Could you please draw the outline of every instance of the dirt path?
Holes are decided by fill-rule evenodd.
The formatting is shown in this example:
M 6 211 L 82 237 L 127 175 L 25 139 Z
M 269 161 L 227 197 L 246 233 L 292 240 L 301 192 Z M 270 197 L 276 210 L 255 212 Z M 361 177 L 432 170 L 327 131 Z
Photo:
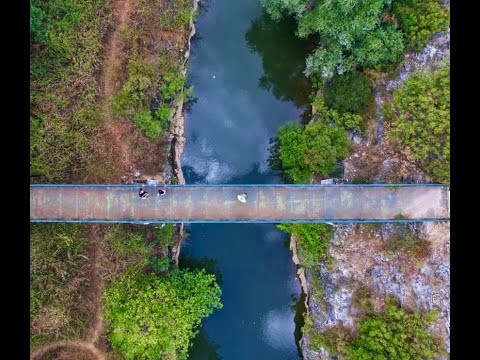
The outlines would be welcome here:
M 124 58 L 121 41 L 121 31 L 126 20 L 133 7 L 133 0 L 115 0 L 113 6 L 113 12 L 116 19 L 115 30 L 107 38 L 104 52 L 105 56 L 103 66 L 100 74 L 99 81 L 103 105 L 103 114 L 105 118 L 104 125 L 105 129 L 112 139 L 112 146 L 120 163 L 121 169 L 124 174 L 133 170 L 133 164 L 130 158 L 128 149 L 123 135 L 130 133 L 131 126 L 129 122 L 119 118 L 114 118 L 111 106 L 112 97 L 114 93 L 120 86 L 119 75 L 122 69 Z
M 104 61 L 99 79 L 103 114 L 106 118 L 104 122 L 107 132 L 112 140 L 112 146 L 121 162 L 122 170 L 128 170 L 134 168 L 129 156 L 128 149 L 125 145 L 122 134 L 128 133 L 129 125 L 126 121 L 112 116 L 111 101 L 112 95 L 119 88 L 118 80 L 124 58 L 121 43 L 121 30 L 133 6 L 134 0 L 114 0 L 113 7 L 113 14 L 116 19 L 115 30 L 106 39 L 104 54 Z M 88 352 L 99 360 L 105 360 L 109 357 L 95 346 L 103 331 L 104 324 L 103 317 L 103 303 L 101 298 L 105 287 L 105 282 L 102 278 L 102 260 L 104 256 L 102 244 L 103 239 L 99 232 L 99 225 L 93 223 L 89 229 L 90 257 L 93 263 L 91 292 L 87 296 L 87 300 L 92 303 L 94 318 L 91 328 L 85 340 L 57 341 L 37 348 L 31 355 L 30 359 L 41 359 L 50 352 L 60 348 L 65 348 L 80 351 Z
M 87 352 L 93 355 L 96 359 L 101 360 L 106 360 L 108 359 L 106 355 L 92 344 L 91 342 L 74 340 L 76 341 L 60 341 L 56 342 L 43 346 L 39 348 L 31 355 L 30 360 L 39 360 L 43 358 L 47 354 L 50 352 L 60 348 L 71 348 L 82 351 Z

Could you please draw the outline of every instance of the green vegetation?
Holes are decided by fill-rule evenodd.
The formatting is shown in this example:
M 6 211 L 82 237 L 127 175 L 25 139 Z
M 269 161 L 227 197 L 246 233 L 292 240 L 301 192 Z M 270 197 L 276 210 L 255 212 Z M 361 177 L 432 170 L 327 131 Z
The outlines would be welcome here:
M 83 272 L 83 268 L 88 265 L 86 231 L 86 226 L 77 224 L 32 224 L 30 235 L 30 314 L 31 332 L 30 345 L 32 346 L 59 339 L 70 339 L 80 336 L 83 327 L 87 320 L 87 314 L 83 305 L 82 292 L 88 288 L 88 281 Z
M 304 127 L 294 122 L 289 122 L 278 131 L 273 141 L 272 152 L 270 159 L 271 166 L 281 170 L 296 183 L 308 183 L 313 171 L 325 177 L 334 170 L 338 160 L 346 156 L 350 145 L 346 132 L 343 128 L 336 126 L 330 126 L 320 122 L 309 124 Z
M 385 115 L 391 119 L 392 128 L 387 132 L 387 136 L 398 145 L 409 150 L 412 157 L 420 163 L 434 180 L 448 184 L 450 180 L 450 66 L 444 66 L 439 69 L 426 72 L 416 72 L 395 92 L 393 102 L 385 107 Z
M 121 352 L 126 359 L 138 359 L 171 358 L 186 359 L 189 346 L 192 338 L 197 332 L 202 319 L 212 313 L 215 308 L 221 308 L 220 298 L 221 290 L 215 282 L 215 276 L 207 274 L 203 271 L 186 271 L 174 269 L 164 277 L 158 277 L 154 275 L 139 274 L 135 276 L 123 276 L 106 291 L 105 297 L 106 301 L 105 318 L 111 324 L 110 335 L 110 340 L 113 347 Z
M 411 227 L 408 223 L 395 223 L 393 234 L 385 241 L 385 250 L 391 254 L 395 254 L 402 253 L 416 259 L 424 259 L 428 257 L 430 253 L 430 243 L 420 236 L 419 232 Z
M 445 30 L 449 25 L 449 8 L 441 9 L 442 0 L 396 0 L 393 5 L 393 13 L 398 20 L 401 29 L 404 33 L 405 45 L 420 51 L 428 42 L 432 34 Z
M 352 297 L 352 306 L 363 315 L 368 315 L 373 314 L 373 307 L 371 301 L 372 295 L 370 289 L 366 286 L 362 286 L 354 290 Z
M 125 25 L 122 35 L 126 57 L 130 59 L 127 65 L 127 77 L 122 88 L 114 94 L 112 105 L 117 114 L 130 118 L 149 140 L 156 140 L 169 129 L 174 110 L 179 103 L 191 92 L 192 88 L 185 88 L 186 76 L 182 73 L 183 61 L 183 54 L 173 51 L 175 47 L 170 43 L 166 48 L 163 41 L 159 41 L 153 34 L 160 34 L 165 31 L 179 31 L 186 28 L 192 15 L 192 6 L 189 0 L 177 0 L 173 3 L 166 4 L 160 1 L 140 1 Z
M 442 347 L 441 341 L 429 333 L 428 327 L 433 324 L 437 315 L 435 312 L 431 312 L 423 314 L 416 312 L 409 313 L 400 308 L 397 302 L 390 298 L 386 301 L 386 309 L 384 314 L 373 315 L 365 317 L 359 324 L 359 336 L 352 342 L 348 348 L 348 356 L 354 360 L 381 359 L 403 359 L 407 360 L 422 359 L 435 359 L 444 354 Z
M 359 112 L 366 106 L 371 99 L 373 94 L 369 80 L 366 76 L 358 72 L 353 72 L 334 76 L 331 82 L 326 86 L 324 94 L 325 98 L 325 102 L 327 106 L 342 112 Z
M 104 34 L 109 23 L 107 2 L 103 0 L 91 2 L 68 0 L 54 0 L 48 1 L 30 0 L 30 166 L 31 182 L 53 183 L 57 182 L 72 183 L 92 180 L 104 174 L 113 172 L 113 161 L 102 153 L 102 143 L 98 135 L 99 111 L 97 104 L 98 90 L 95 79 L 101 47 L 100 41 Z M 102 172 L 98 171 L 94 163 L 98 156 L 102 156 Z
M 155 274 L 159 274 L 168 270 L 171 264 L 171 260 L 168 256 L 164 256 L 158 257 L 153 256 L 150 260 L 150 265 L 152 269 L 152 270 Z
M 261 0 L 266 10 L 274 19 L 278 19 L 284 14 L 293 14 L 298 20 L 298 36 L 303 37 L 313 34 L 318 34 L 321 40 L 318 48 L 306 60 L 306 73 L 322 81 L 330 79 L 336 74 L 342 74 L 360 68 L 378 68 L 394 64 L 399 60 L 404 50 L 402 33 L 398 31 L 394 22 L 386 15 L 389 10 L 390 0 L 375 0 L 343 1 L 324 0 L 313 3 L 306 0 L 289 1 L 285 0 Z
M 143 271 L 149 263 L 149 258 L 153 250 L 152 244 L 147 241 L 146 231 L 139 231 L 135 228 L 129 228 L 125 226 L 111 226 L 107 234 L 106 238 L 112 251 L 118 256 L 130 259 L 128 262 L 129 263 L 130 271 L 135 272 Z
M 117 113 L 123 116 L 131 117 L 133 121 L 142 131 L 147 137 L 153 140 L 163 133 L 170 128 L 170 119 L 173 114 L 174 108 L 191 92 L 192 88 L 184 89 L 186 80 L 186 76 L 181 73 L 179 68 L 173 67 L 168 68 L 162 77 L 158 77 L 158 71 L 154 62 L 149 62 L 140 57 L 129 61 L 128 67 L 128 77 L 122 89 L 116 93 L 113 102 L 113 106 Z M 159 88 L 158 96 L 152 97 L 150 94 L 154 93 L 156 88 Z M 152 110 L 151 102 L 157 102 L 156 108 Z
M 302 330 L 308 337 L 311 349 L 318 351 L 323 346 L 329 353 L 342 359 L 358 360 L 381 359 L 403 359 L 407 360 L 422 359 L 435 359 L 445 354 L 440 339 L 429 333 L 429 326 L 433 324 L 437 316 L 435 312 L 422 313 L 416 312 L 407 312 L 400 307 L 397 300 L 391 296 L 385 300 L 385 313 L 373 313 L 368 299 L 369 293 L 362 290 L 361 294 L 357 296 L 356 306 L 362 306 L 369 311 L 364 312 L 365 316 L 360 320 L 358 337 L 352 336 L 351 332 L 341 324 L 332 327 L 321 333 L 314 327 L 313 320 L 308 314 L 305 319 L 305 324 Z
M 161 248 L 166 248 L 173 245 L 173 237 L 175 228 L 174 224 L 168 223 L 170 224 L 164 224 L 164 226 L 160 228 L 155 229 L 155 237 L 156 241 Z
M 285 223 L 277 225 L 279 229 L 295 236 L 297 240 L 298 255 L 302 265 L 308 268 L 318 267 L 320 265 L 321 261 L 327 258 L 327 250 L 331 238 L 334 232 L 333 227 L 325 224 L 310 223 Z

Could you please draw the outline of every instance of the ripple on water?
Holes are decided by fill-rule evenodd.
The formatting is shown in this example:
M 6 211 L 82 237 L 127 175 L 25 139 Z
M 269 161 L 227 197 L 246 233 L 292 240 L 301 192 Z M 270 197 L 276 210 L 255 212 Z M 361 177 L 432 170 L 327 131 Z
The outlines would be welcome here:
M 295 326 L 293 313 L 290 309 L 286 308 L 281 310 L 270 310 L 262 319 L 262 324 L 261 328 L 263 340 L 272 347 L 278 350 L 295 352 L 294 347 L 292 350 L 292 341 L 294 336 Z

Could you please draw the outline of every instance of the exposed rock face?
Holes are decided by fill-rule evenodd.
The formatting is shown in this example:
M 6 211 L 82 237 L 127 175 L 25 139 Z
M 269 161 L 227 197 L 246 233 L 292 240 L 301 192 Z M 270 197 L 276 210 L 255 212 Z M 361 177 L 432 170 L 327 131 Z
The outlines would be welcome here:
M 321 332 L 340 323 L 356 332 L 358 311 L 352 305 L 352 297 L 355 290 L 366 286 L 372 293 L 373 303 L 375 311 L 381 311 L 386 295 L 395 295 L 400 301 L 402 307 L 408 310 L 437 311 L 439 315 L 432 329 L 433 333 L 439 335 L 445 343 L 445 351 L 450 352 L 450 336 L 449 332 L 450 320 L 450 244 L 449 223 L 423 223 L 416 225 L 420 233 L 430 244 L 430 255 L 422 264 L 418 263 L 410 257 L 399 254 L 389 256 L 384 250 L 384 242 L 388 238 L 392 225 L 387 223 L 379 228 L 351 225 L 337 225 L 335 235 L 329 252 L 336 262 L 331 269 L 322 268 L 322 282 L 325 289 L 325 298 L 328 311 L 323 311 L 317 298 L 310 297 L 309 304 L 310 313 L 314 320 L 315 327 Z M 304 338 L 303 345 L 305 359 L 330 359 L 327 353 L 308 350 L 308 339 Z

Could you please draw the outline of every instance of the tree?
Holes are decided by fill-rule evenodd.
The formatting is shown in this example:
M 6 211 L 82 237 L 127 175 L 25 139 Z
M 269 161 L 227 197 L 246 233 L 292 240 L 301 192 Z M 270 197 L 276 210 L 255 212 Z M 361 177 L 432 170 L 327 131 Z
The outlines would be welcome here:
M 321 40 L 318 48 L 307 58 L 305 71 L 308 76 L 316 77 L 323 81 L 331 79 L 335 74 L 341 74 L 352 71 L 358 68 L 375 68 L 393 64 L 398 61 L 403 51 L 403 34 L 397 31 L 396 25 L 385 16 L 389 9 L 392 0 L 324 0 L 315 2 L 295 0 L 261 0 L 267 11 L 274 19 L 280 18 L 282 12 L 295 15 L 298 20 L 298 36 L 303 37 L 313 34 L 319 34 Z
M 283 14 L 298 15 L 304 12 L 310 2 L 309 0 L 259 0 L 271 18 L 275 20 L 279 20 Z
M 340 111 L 357 112 L 364 108 L 372 97 L 372 89 L 368 78 L 364 75 L 358 72 L 352 72 L 342 75 L 338 75 L 334 77 L 329 85 L 325 87 L 324 95 L 326 105 Z
M 322 260 L 326 259 L 327 255 L 326 251 L 329 245 L 330 239 L 332 238 L 334 231 L 332 226 L 324 224 L 312 224 L 290 223 L 276 225 L 279 229 L 288 233 L 296 236 L 300 260 L 303 266 L 310 268 L 318 267 Z
M 220 301 L 221 291 L 215 281 L 215 276 L 207 274 L 203 271 L 191 271 L 174 269 L 165 277 L 158 277 L 152 274 L 141 274 L 134 277 L 124 275 L 107 290 L 105 297 L 105 318 L 111 326 L 110 335 L 110 340 L 113 347 L 121 352 L 126 359 L 150 359 L 171 358 L 186 359 L 191 340 L 197 332 L 202 319 L 212 313 L 214 309 L 223 307 Z
M 435 359 L 444 353 L 440 340 L 429 333 L 428 327 L 433 324 L 437 314 L 434 312 L 423 314 L 416 312 L 409 313 L 404 311 L 393 298 L 389 298 L 386 303 L 386 309 L 384 314 L 375 315 L 366 317 L 360 322 L 359 329 L 359 335 L 351 344 L 347 350 L 349 356 L 352 360 L 389 359 L 409 360 L 424 359 Z
M 420 162 L 427 172 L 434 180 L 446 183 L 450 182 L 450 66 L 444 66 L 439 69 L 414 73 L 409 79 L 398 88 L 393 97 L 393 102 L 385 107 L 385 115 L 391 119 L 392 128 L 387 131 L 387 136 L 394 142 L 409 149 L 414 159 Z
M 449 24 L 449 9 L 441 7 L 442 0 L 396 0 L 393 6 L 393 13 L 398 20 L 401 28 L 405 35 L 405 44 L 415 49 L 419 50 L 425 46 L 429 40 L 432 34 L 445 30 Z
M 297 122 L 289 122 L 279 130 L 275 136 L 272 149 L 271 164 L 274 168 L 279 168 L 286 174 L 296 183 L 303 183 L 308 182 L 312 173 L 315 172 L 323 176 L 326 176 L 333 171 L 338 160 L 346 156 L 350 145 L 346 132 L 343 128 L 336 126 L 331 126 L 322 122 L 317 122 L 306 125 L 303 129 Z

